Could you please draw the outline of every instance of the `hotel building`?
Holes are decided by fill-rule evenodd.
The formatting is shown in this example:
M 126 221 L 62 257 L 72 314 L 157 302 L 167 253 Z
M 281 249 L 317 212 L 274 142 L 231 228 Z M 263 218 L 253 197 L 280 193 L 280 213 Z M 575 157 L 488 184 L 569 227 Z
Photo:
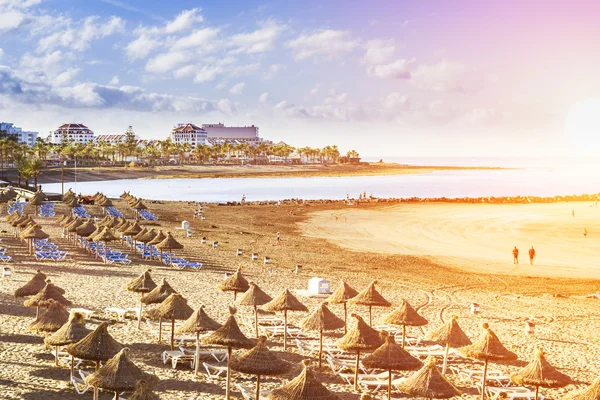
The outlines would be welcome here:
M 49 141 L 54 144 L 59 144 L 68 141 L 73 141 L 73 142 L 86 144 L 86 143 L 94 141 L 94 132 L 86 126 L 82 124 L 74 123 L 68 123 L 60 126 L 56 131 L 52 132 L 48 138 Z
M 32 147 L 35 145 L 38 136 L 38 132 L 28 131 L 24 131 L 19 127 L 15 127 L 13 123 L 4 122 L 0 122 L 0 131 L 4 131 L 9 135 L 15 135 L 17 142 L 26 144 L 27 146 Z

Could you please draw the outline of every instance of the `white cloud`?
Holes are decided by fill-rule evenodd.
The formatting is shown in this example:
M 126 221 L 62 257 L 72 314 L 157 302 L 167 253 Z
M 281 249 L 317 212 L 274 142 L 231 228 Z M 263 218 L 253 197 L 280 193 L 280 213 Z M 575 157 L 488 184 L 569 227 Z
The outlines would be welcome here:
M 64 47 L 74 51 L 83 51 L 88 49 L 92 41 L 100 39 L 124 30 L 125 23 L 121 18 L 114 16 L 110 17 L 108 21 L 104 22 L 99 21 L 100 17 L 92 16 L 84 19 L 82 23 L 75 23 L 73 27 L 56 32 L 39 40 L 38 47 L 38 51 L 43 52 L 51 51 L 60 47 Z
M 263 75 L 264 79 L 269 80 L 269 79 L 273 79 L 280 71 L 285 70 L 286 67 L 280 64 L 272 64 Z
M 341 104 L 346 103 L 347 99 L 348 98 L 347 93 L 337 93 L 336 90 L 332 89 L 328 91 L 328 96 L 324 99 L 324 103 L 327 104 Z
M 230 88 L 229 93 L 236 95 L 241 94 L 243 91 L 246 85 L 246 83 L 244 82 L 240 82 L 242 83 L 239 83 Z
M 0 18 L 0 33 L 8 32 L 14 29 L 19 27 L 25 18 L 24 14 L 19 11 L 13 10 L 7 11 L 2 11 L 2 18 Z
M 411 68 L 413 60 L 400 59 L 388 64 L 370 65 L 367 68 L 367 74 L 374 77 L 388 79 L 411 79 Z
M 368 41 L 366 45 L 366 52 L 363 58 L 363 62 L 370 65 L 384 64 L 390 62 L 394 55 L 395 51 L 395 47 L 392 41 L 386 41 L 379 39 Z
M 220 30 L 216 28 L 205 28 L 203 29 L 197 30 L 190 34 L 176 40 L 172 47 L 174 50 L 191 49 L 195 49 L 200 52 L 207 53 L 215 51 L 222 44 L 215 39 Z
M 384 108 L 389 109 L 395 111 L 408 111 L 411 107 L 408 97 L 397 92 L 393 92 L 388 94 L 383 101 Z
M 1 47 L 0 49 L 0 59 L 2 59 L 4 54 L 4 51 Z
M 137 59 L 145 58 L 155 49 L 160 46 L 161 42 L 145 34 L 143 34 L 128 44 L 125 48 L 126 53 L 129 60 L 133 61 Z
M 246 53 L 250 54 L 257 53 L 262 53 L 273 49 L 276 38 L 286 29 L 286 25 L 279 24 L 273 20 L 269 20 L 265 21 L 259 22 L 259 29 L 249 33 L 245 33 L 234 35 L 226 41 L 233 48 L 232 53 Z
M 193 59 L 193 55 L 189 52 L 183 51 L 175 51 L 171 52 L 162 53 L 149 60 L 144 68 L 148 72 L 156 74 L 163 74 L 177 68 L 177 67 L 184 65 Z
M 459 63 L 454 63 L 446 61 L 439 62 L 441 63 L 430 65 L 421 65 L 413 72 L 411 82 L 414 85 L 419 88 L 439 92 L 464 92 L 473 90 L 472 82 L 469 82 L 469 78 L 465 66 Z
M 109 83 L 109 85 L 110 85 L 114 86 L 119 85 L 119 78 L 116 74 L 115 76 L 113 76 Z
M 218 66 L 203 66 L 196 74 L 194 78 L 194 82 L 201 83 L 211 81 L 215 79 L 219 75 L 223 72 L 222 68 Z
M 316 84 L 310 91 L 311 96 L 312 95 L 314 95 L 318 94 L 319 91 L 321 86 L 320 84 Z
M 182 11 L 175 19 L 167 23 L 164 28 L 164 33 L 170 34 L 187 30 L 193 27 L 194 25 L 203 21 L 203 17 L 200 13 L 200 9 L 194 8 L 194 9 Z
M 315 58 L 329 60 L 333 59 L 341 55 L 349 52 L 356 48 L 360 43 L 356 40 L 350 38 L 350 33 L 346 31 L 334 30 L 329 29 L 316 31 L 308 34 L 303 34 L 293 40 L 286 42 L 286 47 L 291 48 L 296 60 L 301 60 L 309 58 Z
M 264 104 L 266 104 L 268 101 L 269 93 L 267 92 L 265 92 L 261 94 L 258 99 L 259 103 Z

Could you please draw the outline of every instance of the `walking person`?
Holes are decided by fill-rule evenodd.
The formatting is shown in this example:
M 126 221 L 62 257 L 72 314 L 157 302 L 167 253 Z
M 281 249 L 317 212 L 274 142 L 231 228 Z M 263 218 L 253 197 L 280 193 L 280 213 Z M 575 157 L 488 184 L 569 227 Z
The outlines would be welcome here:
M 529 250 L 530 265 L 533 265 L 533 261 L 536 255 L 535 249 L 532 245 L 531 248 Z
M 276 240 L 274 244 L 274 246 L 279 246 L 281 242 L 280 235 L 280 234 L 278 231 L 276 234 Z
M 588 237 L 587 236 L 587 229 L 585 228 L 584 227 L 583 232 L 584 238 Z
M 572 216 L 574 219 L 575 212 L 573 208 L 572 211 Z
M 513 256 L 513 260 L 514 264 L 518 264 L 518 259 L 519 251 L 516 246 L 515 246 L 512 252 Z

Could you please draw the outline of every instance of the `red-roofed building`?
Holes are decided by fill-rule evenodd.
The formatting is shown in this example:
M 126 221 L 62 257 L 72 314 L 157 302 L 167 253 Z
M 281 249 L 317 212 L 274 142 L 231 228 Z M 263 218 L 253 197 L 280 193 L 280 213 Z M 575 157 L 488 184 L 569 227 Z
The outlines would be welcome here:
M 187 143 L 194 147 L 198 145 L 206 144 L 207 138 L 207 132 L 203 129 L 191 123 L 181 123 L 174 127 L 170 135 L 171 140 L 175 144 L 183 144 Z
M 76 143 L 82 143 L 84 144 L 94 140 L 94 132 L 84 125 L 79 123 L 69 123 L 62 125 L 55 131 L 51 133 L 48 139 L 51 143 L 58 144 L 68 141 L 72 141 Z

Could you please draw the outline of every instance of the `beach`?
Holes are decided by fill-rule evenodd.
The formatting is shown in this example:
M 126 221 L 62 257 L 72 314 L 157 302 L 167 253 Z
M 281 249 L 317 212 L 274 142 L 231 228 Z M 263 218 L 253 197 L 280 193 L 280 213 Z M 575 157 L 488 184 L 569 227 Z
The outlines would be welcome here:
M 36 309 L 23 307 L 23 299 L 16 299 L 11 295 L 40 269 L 66 292 L 65 296 L 76 306 L 98 311 L 88 322 L 89 329 L 108 319 L 102 310 L 106 307 L 136 307 L 139 295 L 122 290 L 124 285 L 150 267 L 155 283 L 165 278 L 195 309 L 203 304 L 207 313 L 223 324 L 233 297 L 216 289 L 226 274 L 241 266 L 244 275 L 273 297 L 288 287 L 311 310 L 325 298 L 306 296 L 308 279 L 316 276 L 329 279 L 334 290 L 342 279 L 360 291 L 376 278 L 379 291 L 395 308 L 403 297 L 430 321 L 424 330 L 442 325 L 455 315 L 471 340 L 478 337 L 481 324 L 487 321 L 506 347 L 518 354 L 521 366 L 531 359 L 535 345 L 543 346 L 551 363 L 582 384 L 593 380 L 600 365 L 600 345 L 593 339 L 600 325 L 600 317 L 596 311 L 599 299 L 585 296 L 598 290 L 598 275 L 592 263 L 598 240 L 592 226 L 598 222 L 599 211 L 586 202 L 573 203 L 500 205 L 482 204 L 412 204 L 390 205 L 371 203 L 348 207 L 342 203 L 224 206 L 204 205 L 205 220 L 192 218 L 196 204 L 184 202 L 147 202 L 148 209 L 159 217 L 157 222 L 140 221 L 141 225 L 170 231 L 184 247 L 176 255 L 205 264 L 200 271 L 178 270 L 131 254 L 132 265 L 105 264 L 61 237 L 56 218 L 33 217 L 60 248 L 69 252 L 66 262 L 37 261 L 27 253 L 25 243 L 14 238 L 11 227 L 2 221 L 2 246 L 7 247 L 15 273 L 11 279 L 3 280 L 0 291 L 0 378 L 3 384 L 2 399 L 83 399 L 73 391 L 67 367 L 56 368 L 50 351 L 44 348 L 41 335 L 30 332 L 26 326 L 33 321 Z M 174 369 L 162 362 L 160 354 L 169 348 L 166 341 L 158 345 L 144 325 L 140 331 L 132 319 L 108 327 L 112 336 L 131 349 L 130 358 L 145 371 L 157 375 L 160 380 L 155 391 L 164 399 L 222 399 L 226 381 L 209 377 L 203 372 L 196 378 L 189 366 L 181 365 Z M 265 378 L 264 389 L 272 389 L 298 374 L 302 358 L 292 341 L 292 349 L 284 354 L 281 337 L 267 343 L 281 357 L 298 365 L 282 378 Z M 317 378 L 343 399 L 357 399 L 361 396 L 326 366 L 317 372 L 313 354 L 312 363 Z M 576 386 L 543 390 L 545 396 L 558 399 Z M 469 398 L 477 399 L 477 391 L 451 378 Z M 527 248 L 534 244 L 538 254 L 533 267 L 528 265 Z M 521 251 L 519 268 L 512 264 L 511 249 L 516 244 Z M 455 363 L 464 368 L 482 368 L 482 363 L 461 359 Z M 123 200 L 113 200 L 116 207 L 130 217 L 134 215 Z M 307 313 L 291 312 L 288 319 L 295 327 Z M 368 319 L 367 307 L 349 306 L 349 310 Z M 506 373 L 515 372 L 517 365 L 490 364 Z M 536 322 L 535 335 L 525 334 L 525 321 Z M 192 236 L 179 229 L 183 220 L 191 222 Z M 252 388 L 254 380 L 235 377 L 233 381 Z M 92 215 L 102 217 L 100 206 L 85 206 Z M 373 308 L 375 321 L 391 309 Z M 219 243 L 217 248 L 201 243 L 202 236 Z M 479 303 L 482 313 L 471 314 L 471 303 Z M 409 335 L 423 336 L 421 328 L 408 328 Z M 69 212 L 61 203 L 55 207 L 58 214 Z M 342 306 L 329 305 L 338 316 L 342 314 Z M 304 332 L 309 339 L 317 340 L 318 332 Z M 280 232 L 281 244 L 274 247 L 276 232 Z M 253 331 L 242 325 L 243 332 L 251 338 Z M 263 256 L 271 257 L 271 265 L 262 264 Z M 259 253 L 259 261 L 251 261 L 250 253 Z M 581 232 L 585 225 L 590 233 L 585 240 Z M 249 314 L 251 310 L 238 307 L 238 314 Z M 101 400 L 113 397 L 107 393 L 101 393 Z M 244 255 L 236 256 L 236 249 L 242 249 Z M 295 273 L 296 265 L 302 265 L 300 273 Z

